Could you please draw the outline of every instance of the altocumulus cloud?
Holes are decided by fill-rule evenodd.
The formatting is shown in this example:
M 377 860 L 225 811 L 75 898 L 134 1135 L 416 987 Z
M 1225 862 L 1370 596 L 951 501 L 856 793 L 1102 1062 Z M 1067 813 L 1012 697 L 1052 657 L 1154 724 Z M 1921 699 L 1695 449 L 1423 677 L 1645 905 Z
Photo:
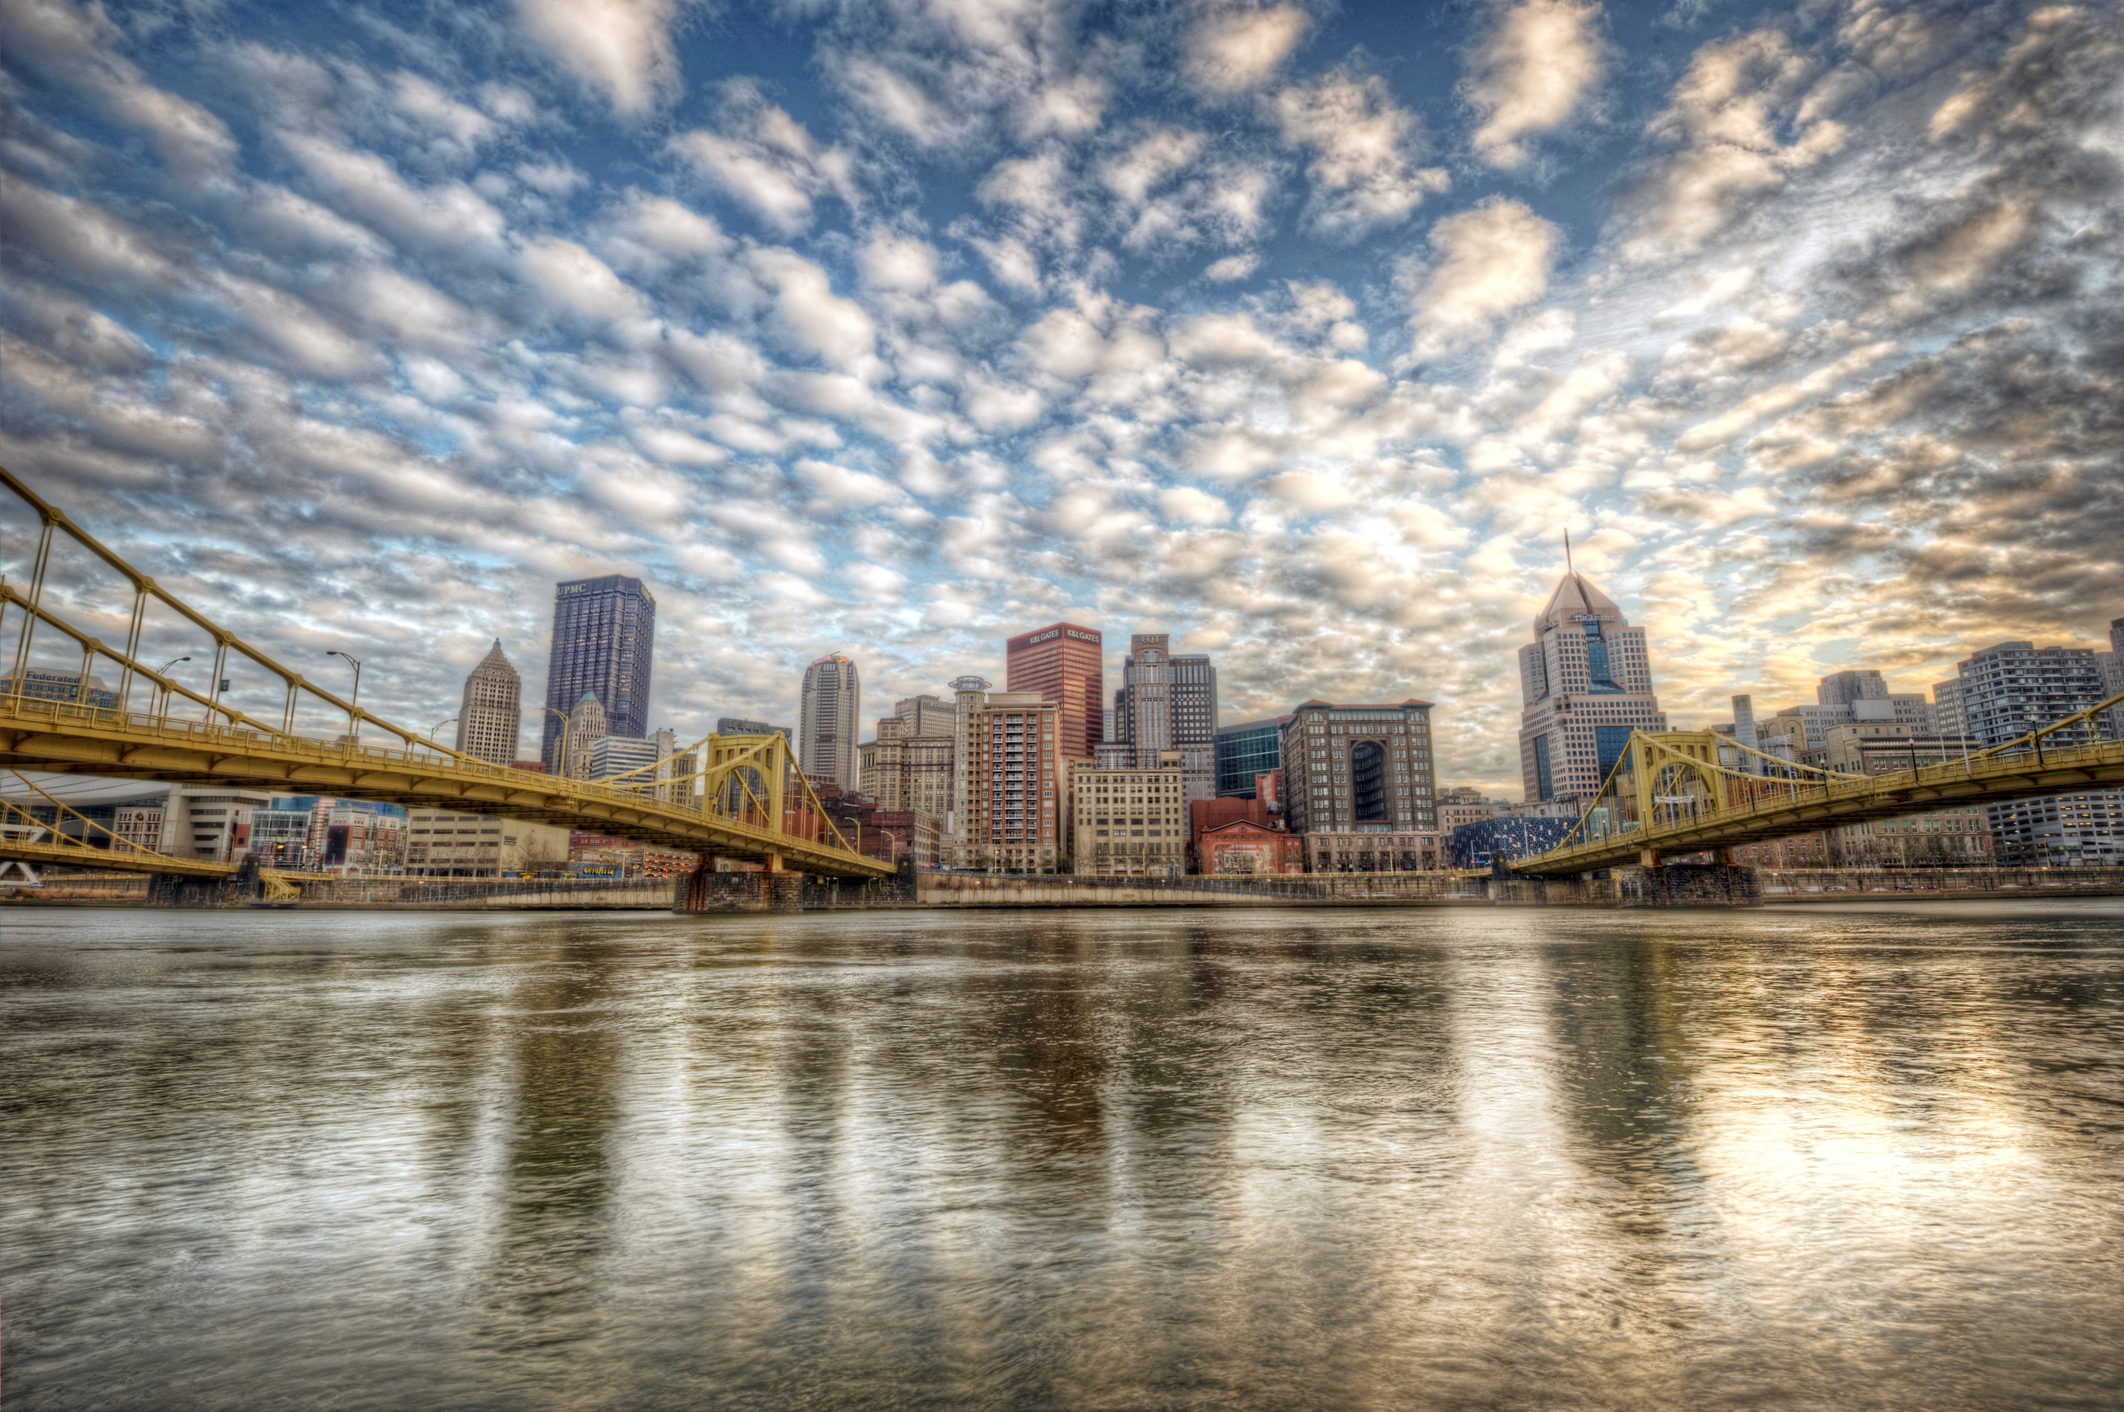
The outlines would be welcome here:
M 686 732 L 728 713 L 789 717 L 802 663 L 834 648 L 857 654 L 877 700 L 998 668 L 1003 636 L 1058 615 L 1213 647 L 1234 720 L 1313 695 L 1440 702 L 1445 782 L 1515 785 L 1513 650 L 1557 570 L 1561 537 L 1651 631 L 1664 695 L 1680 720 L 1719 720 L 1729 691 L 1790 700 L 1855 655 L 1922 685 L 1971 647 L 2004 637 L 2085 639 L 2124 608 L 2120 117 L 2114 9 L 2066 4 L 2022 11 L 1878 0 L 1747 8 L 1508 0 L 1382 29 L 1327 5 L 1194 3 L 1124 12 L 1073 4 L 823 3 L 759 16 L 672 0 L 277 13 L 6 0 L 0 457 L 168 584 L 298 662 L 341 647 L 369 660 L 363 699 L 416 724 L 451 710 L 462 674 L 497 636 L 535 684 L 555 577 L 618 571 L 650 580 L 661 603 L 655 716 Z

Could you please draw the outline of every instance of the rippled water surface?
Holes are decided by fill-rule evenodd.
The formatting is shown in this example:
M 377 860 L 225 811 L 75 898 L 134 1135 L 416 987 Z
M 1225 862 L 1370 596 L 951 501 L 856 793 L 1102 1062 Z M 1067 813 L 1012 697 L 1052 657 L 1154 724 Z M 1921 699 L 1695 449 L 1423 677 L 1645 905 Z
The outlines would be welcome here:
M 2117 1407 L 2124 1393 L 2124 906 L 2066 902 L 1641 914 L 1501 910 L 886 914 L 769 918 L 52 912 L 0 914 L 0 1274 L 8 1409 L 917 1407 L 1842 1408 Z

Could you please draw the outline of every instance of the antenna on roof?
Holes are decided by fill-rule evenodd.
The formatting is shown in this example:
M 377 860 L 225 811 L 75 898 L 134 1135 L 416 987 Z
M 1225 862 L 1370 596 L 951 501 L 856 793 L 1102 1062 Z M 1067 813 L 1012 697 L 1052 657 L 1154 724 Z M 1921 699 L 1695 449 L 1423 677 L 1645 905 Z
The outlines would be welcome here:
M 1564 530 L 1564 542 L 1567 560 L 1567 573 L 1575 577 L 1575 570 L 1572 565 L 1571 550 L 1567 526 Z

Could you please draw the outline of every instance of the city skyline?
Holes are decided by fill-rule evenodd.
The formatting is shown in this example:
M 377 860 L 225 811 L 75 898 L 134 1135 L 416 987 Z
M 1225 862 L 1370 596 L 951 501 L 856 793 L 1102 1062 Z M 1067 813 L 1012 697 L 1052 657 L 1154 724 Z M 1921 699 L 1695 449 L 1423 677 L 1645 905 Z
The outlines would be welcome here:
M 1222 723 L 1272 717 L 1300 699 L 1436 701 L 1445 778 L 1505 790 L 1516 776 L 1517 685 L 1499 669 L 1553 582 L 1567 525 L 1578 559 L 1657 644 L 1661 705 L 1677 726 L 1724 720 L 1729 694 L 1799 702 L 1817 678 L 1857 664 L 1919 689 L 2001 640 L 2095 645 L 2124 584 L 2105 526 L 2123 521 L 2113 406 L 2118 172 L 2114 34 L 2086 9 L 1873 11 L 1528 0 L 1465 8 L 1059 11 L 1039 25 L 998 10 L 992 33 L 911 4 L 769 16 L 624 3 L 626 43 L 585 45 L 565 7 L 523 4 L 481 28 L 409 11 L 390 24 L 234 4 L 212 15 L 20 0 L 6 57 L 21 140 L 10 149 L 7 463 L 209 612 L 282 609 L 261 642 L 292 661 L 338 647 L 369 663 L 363 702 L 398 720 L 448 702 L 495 638 L 530 681 L 544 677 L 544 585 L 604 573 L 657 585 L 659 722 L 698 736 L 717 713 L 793 718 L 792 667 L 852 641 L 881 700 L 932 692 L 966 671 L 1003 679 L 1002 640 L 1046 621 L 1158 633 L 1217 660 Z

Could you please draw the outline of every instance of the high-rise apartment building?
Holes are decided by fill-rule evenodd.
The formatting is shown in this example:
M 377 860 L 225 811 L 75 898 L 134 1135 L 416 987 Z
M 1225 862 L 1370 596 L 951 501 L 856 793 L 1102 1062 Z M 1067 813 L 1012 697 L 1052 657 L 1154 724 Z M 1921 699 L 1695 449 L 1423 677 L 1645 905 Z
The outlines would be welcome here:
M 499 766 L 512 766 L 516 760 L 521 726 L 521 679 L 496 639 L 491 649 L 465 680 L 455 743 L 456 751 Z
M 814 661 L 807 669 L 803 678 L 798 745 L 800 767 L 809 775 L 825 775 L 836 781 L 845 792 L 858 789 L 857 741 L 860 716 L 860 687 L 856 663 L 842 654 L 832 654 Z
M 974 787 L 971 771 L 974 732 L 979 728 L 979 714 L 993 685 L 988 679 L 967 673 L 948 683 L 954 694 L 954 740 L 950 805 L 946 816 L 943 844 L 947 864 L 954 867 L 964 867 L 966 837 L 962 825 L 968 816 Z
M 1279 768 L 1282 730 L 1290 722 L 1287 715 L 1217 728 L 1214 738 L 1216 796 L 1246 798 L 1255 795 L 1257 778 Z
M 1099 631 L 1061 621 L 1006 641 L 1006 692 L 1034 691 L 1057 705 L 1063 712 L 1062 752 L 1073 758 L 1090 759 L 1103 734 L 1103 639 Z
M 1966 729 L 1986 747 L 2003 744 L 2104 700 L 2102 669 L 2094 649 L 2057 646 L 2037 648 L 2023 640 L 1987 647 L 1956 665 Z M 2061 745 L 2085 742 L 2085 732 L 2069 730 L 2046 737 L 2046 742 Z
M 1956 665 L 1966 732 L 1984 747 L 2003 745 L 2107 698 L 2101 654 L 2094 649 L 2057 646 L 2039 648 L 2024 640 L 1987 647 Z M 2122 861 L 2115 824 L 2124 808 L 2124 791 L 2106 790 L 1987 805 L 1995 852 L 2001 862 L 2035 864 L 2111 864 Z M 2067 747 L 2115 733 L 2105 711 L 2093 731 L 2073 727 L 2044 736 L 2046 747 Z
M 1287 827 L 1304 836 L 1309 871 L 1394 871 L 1438 866 L 1439 849 L 1428 703 L 1412 699 L 1395 705 L 1339 705 L 1312 699 L 1295 708 L 1284 730 L 1281 751 Z
M 1131 747 L 1135 768 L 1154 768 L 1167 751 L 1180 751 L 1190 801 L 1213 798 L 1217 791 L 1216 760 L 1217 687 L 1214 667 L 1206 654 L 1171 654 L 1168 634 L 1136 634 L 1131 637 L 1129 654 L 1123 665 L 1123 684 L 1117 697 L 1116 722 L 1122 741 Z
M 1063 708 L 1036 692 L 989 692 L 960 685 L 980 678 L 961 678 L 952 684 L 959 699 L 955 866 L 990 872 L 1044 873 L 1057 870 L 1067 855 L 1067 792 L 1071 768 L 1079 762 L 1062 752 Z
M 2124 693 L 2124 619 L 2112 620 L 2109 626 L 2110 651 L 2097 653 L 2097 662 L 2102 678 L 2102 687 L 2105 698 Z M 2124 706 L 2119 706 L 2105 713 L 2110 739 L 2124 739 Z
M 594 695 L 604 710 L 607 727 L 601 734 L 642 736 L 647 730 L 655 620 L 655 600 L 639 580 L 617 575 L 557 583 L 553 629 L 541 738 L 541 759 L 549 773 L 558 773 L 564 727 L 557 713 L 570 713 L 586 692 Z
M 1631 628 L 1617 606 L 1580 574 L 1567 573 L 1534 623 L 1535 641 L 1519 650 L 1523 705 L 1520 739 L 1524 796 L 1528 801 L 1568 800 L 1595 794 L 1635 730 L 1664 731 L 1669 727 L 1654 695 L 1643 628 Z

